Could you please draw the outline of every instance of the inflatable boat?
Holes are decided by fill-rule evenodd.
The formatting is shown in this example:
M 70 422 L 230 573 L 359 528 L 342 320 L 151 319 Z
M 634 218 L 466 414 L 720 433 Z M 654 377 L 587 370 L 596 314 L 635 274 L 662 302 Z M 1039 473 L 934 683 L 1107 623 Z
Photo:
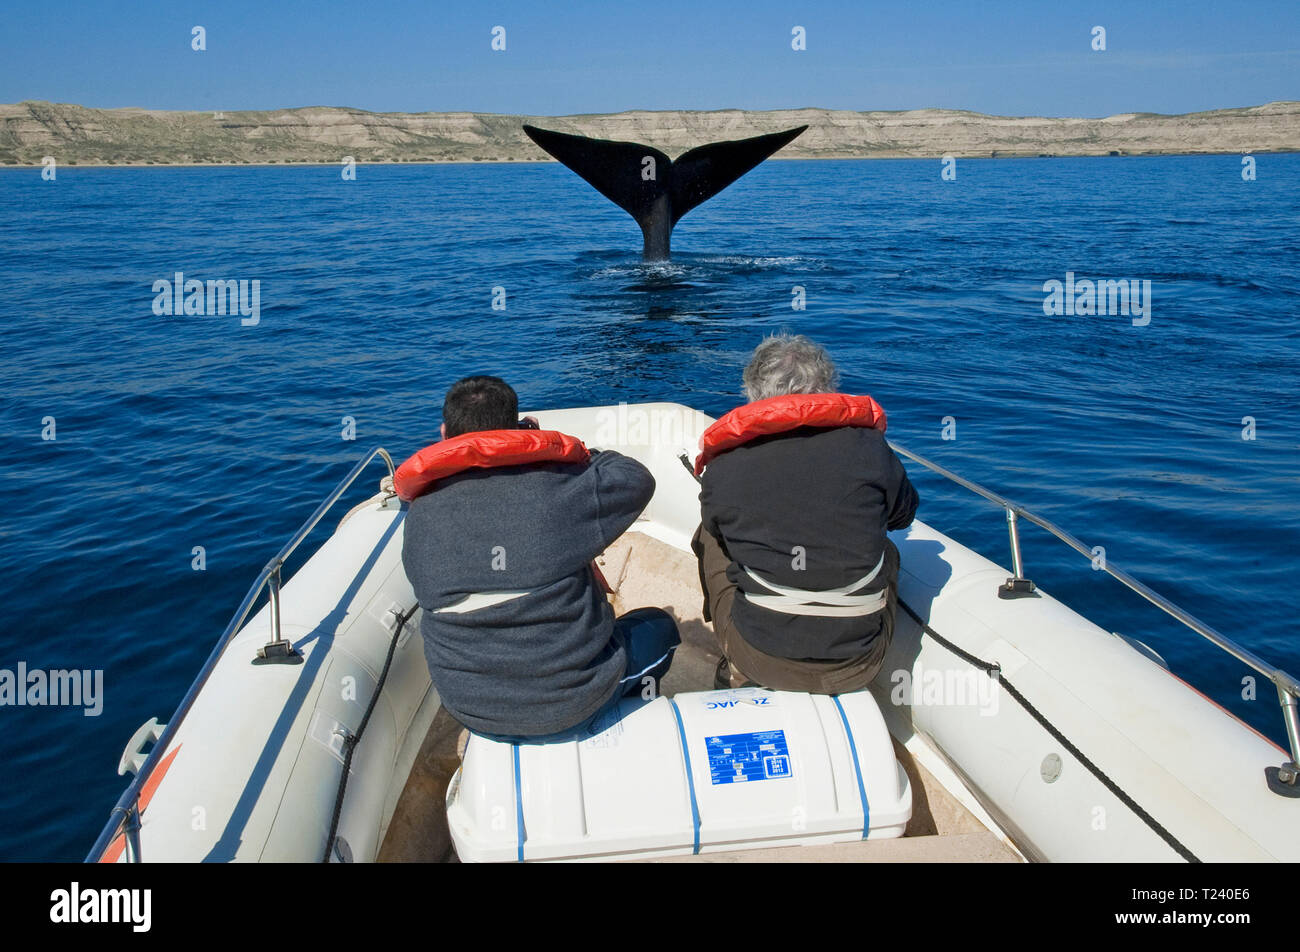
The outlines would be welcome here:
M 1291 750 L 1283 750 L 1185 683 L 1140 641 L 1103 630 L 1027 580 L 1017 526 L 1035 522 L 1090 559 L 1091 549 L 1034 513 L 896 445 L 900 455 L 966 487 L 1005 513 L 1012 567 L 1004 569 L 921 521 L 891 535 L 901 554 L 897 628 L 881 673 L 868 691 L 834 697 L 713 686 L 718 654 L 705 621 L 690 538 L 699 522 L 698 484 L 690 465 L 710 417 L 682 405 L 661 403 L 533 412 L 542 426 L 639 459 L 655 476 L 657 493 L 637 523 L 599 559 L 617 612 L 653 604 L 674 614 L 684 639 L 658 692 L 628 699 L 606 725 L 569 743 L 512 746 L 474 737 L 459 751 L 460 728 L 441 707 L 423 659 L 417 603 L 400 563 L 405 505 L 392 487 L 393 462 L 381 448 L 362 458 L 258 577 L 169 722 L 147 721 L 127 744 L 118 773 L 134 775 L 89 854 L 89 862 L 498 860 L 1201 861 L 1300 861 L 1297 681 L 1109 564 L 1108 573 L 1275 684 Z M 289 580 L 280 578 L 285 561 L 377 459 L 389 469 L 377 493 L 345 514 L 334 532 Z

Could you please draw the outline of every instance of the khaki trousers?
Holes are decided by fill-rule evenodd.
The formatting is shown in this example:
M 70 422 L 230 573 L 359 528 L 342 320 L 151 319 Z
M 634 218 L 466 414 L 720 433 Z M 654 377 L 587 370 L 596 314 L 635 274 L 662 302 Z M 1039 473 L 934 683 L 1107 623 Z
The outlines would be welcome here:
M 711 617 L 718 648 L 730 663 L 731 687 L 738 687 L 750 682 L 769 689 L 823 694 L 840 694 L 864 689 L 878 673 L 892 638 L 897 600 L 897 578 L 900 562 L 898 549 L 887 539 L 884 570 L 889 580 L 887 602 L 882 611 L 881 633 L 872 643 L 869 652 L 861 657 L 823 661 L 787 659 L 767 654 L 749 644 L 733 624 L 732 611 L 737 589 L 726 574 L 730 559 L 713 536 L 699 527 L 691 541 L 699 563 L 701 583 L 704 590 L 706 617 Z

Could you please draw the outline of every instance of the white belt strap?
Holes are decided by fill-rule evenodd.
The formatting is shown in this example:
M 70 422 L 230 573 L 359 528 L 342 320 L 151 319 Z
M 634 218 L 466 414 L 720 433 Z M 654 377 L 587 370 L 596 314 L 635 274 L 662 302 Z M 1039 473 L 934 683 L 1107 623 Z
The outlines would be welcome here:
M 872 594 L 852 594 L 876 579 L 883 567 L 884 553 L 869 574 L 856 581 L 842 587 L 821 591 L 810 591 L 780 585 L 762 577 L 749 567 L 741 566 L 748 576 L 774 594 L 768 595 L 744 593 L 744 597 L 753 604 L 772 610 L 789 614 L 813 616 L 853 617 L 869 615 L 882 609 L 887 601 L 887 588 Z
M 517 590 L 513 591 L 495 591 L 472 593 L 455 602 L 434 611 L 434 614 L 446 613 L 455 614 L 462 614 L 497 605 L 531 594 L 529 590 Z

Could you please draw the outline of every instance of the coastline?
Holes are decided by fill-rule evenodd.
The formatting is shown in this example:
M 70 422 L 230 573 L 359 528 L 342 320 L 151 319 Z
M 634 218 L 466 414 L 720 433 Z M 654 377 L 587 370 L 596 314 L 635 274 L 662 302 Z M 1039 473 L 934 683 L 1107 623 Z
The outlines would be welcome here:
M 779 160 L 1039 158 L 1046 157 L 1269 154 L 1300 151 L 1300 100 L 1176 115 L 1125 113 L 1103 118 L 1008 117 L 945 109 L 875 112 L 818 109 L 678 111 L 627 111 L 614 114 L 552 117 L 482 113 L 376 113 L 341 107 L 311 107 L 263 111 L 213 112 L 106 109 L 31 101 L 0 106 L 0 167 L 40 167 L 50 156 L 62 167 L 204 167 L 337 165 L 349 156 L 358 164 L 491 164 L 554 161 L 522 133 L 525 122 L 566 133 L 643 144 L 676 156 L 705 142 L 732 140 L 804 126 L 808 129 L 773 158 Z
M 60 165 L 60 170 L 75 169 L 149 168 L 336 168 L 341 164 L 336 161 L 286 161 L 275 162 L 76 162 Z M 1099 159 L 1212 156 L 1232 156 L 1244 154 L 1234 151 L 1149 152 L 1116 154 L 1104 153 L 1065 153 L 1039 154 L 1007 152 L 995 155 L 971 155 L 952 153 L 952 157 L 964 160 L 1000 161 L 1010 159 L 1094 158 Z M 533 159 L 496 158 L 477 160 L 449 159 L 395 160 L 357 160 L 357 166 L 525 165 L 534 164 L 561 164 L 553 159 Z M 817 156 L 774 156 L 764 162 L 878 161 L 885 160 L 933 161 L 945 158 L 940 155 L 926 156 L 881 153 L 869 155 Z M 1246 154 L 1258 156 L 1300 154 L 1300 147 L 1292 149 L 1253 150 Z M 42 164 L 0 164 L 0 171 L 11 170 L 40 171 Z

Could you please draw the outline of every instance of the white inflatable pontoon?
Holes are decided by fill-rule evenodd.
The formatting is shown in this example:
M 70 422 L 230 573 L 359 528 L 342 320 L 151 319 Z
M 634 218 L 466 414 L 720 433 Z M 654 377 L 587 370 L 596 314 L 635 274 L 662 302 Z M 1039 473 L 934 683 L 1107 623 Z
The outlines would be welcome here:
M 1276 684 L 1292 751 L 1284 751 L 1186 684 L 1141 642 L 1102 630 L 1027 581 L 1021 562 L 1017 523 L 1031 520 L 1091 559 L 1091 549 L 1044 519 L 898 446 L 898 453 L 988 498 L 1007 513 L 1013 568 L 1011 573 L 920 521 L 892 537 L 902 553 L 895 640 L 871 691 L 833 698 L 757 690 L 710 692 L 717 655 L 705 623 L 690 537 L 699 521 L 698 485 L 685 465 L 711 418 L 678 404 L 646 404 L 536 412 L 543 426 L 637 458 L 655 474 L 657 493 L 640 520 L 602 559 L 618 612 L 655 604 L 674 613 L 684 638 L 659 698 L 625 701 L 622 718 L 591 737 L 568 744 L 512 746 L 473 738 L 462 765 L 455 751 L 459 727 L 440 707 L 424 662 L 416 601 L 400 564 L 404 507 L 391 491 L 392 461 L 381 448 L 363 458 L 260 575 L 168 725 L 149 720 L 126 747 L 118 773 L 135 773 L 87 861 L 357 861 L 431 859 L 490 860 L 750 857 L 798 860 L 1300 861 L 1297 682 L 1110 565 L 1105 571 Z M 332 536 L 281 589 L 281 566 L 377 455 L 389 466 L 380 493 L 348 512 Z M 251 613 L 264 587 L 268 603 Z

